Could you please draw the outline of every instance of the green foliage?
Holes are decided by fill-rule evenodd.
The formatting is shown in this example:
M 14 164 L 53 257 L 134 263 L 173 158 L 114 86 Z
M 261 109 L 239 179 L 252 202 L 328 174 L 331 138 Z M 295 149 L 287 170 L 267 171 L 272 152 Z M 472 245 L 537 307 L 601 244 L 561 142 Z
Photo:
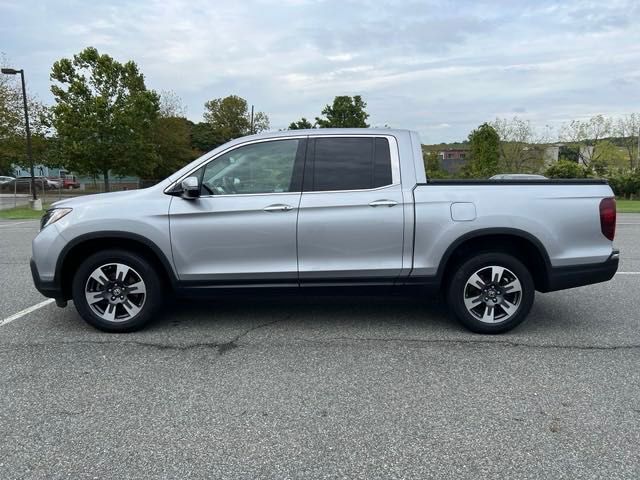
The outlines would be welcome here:
M 502 173 L 536 173 L 541 170 L 544 163 L 544 153 L 545 147 L 540 144 L 545 142 L 546 138 L 544 135 L 539 135 L 529 121 L 521 119 L 516 116 L 511 119 L 495 118 L 497 119 L 489 124 L 496 130 L 500 139 L 500 161 L 499 168 Z
M 441 168 L 440 159 L 438 151 L 434 150 L 432 151 L 423 151 L 423 160 L 425 167 L 427 178 L 446 178 L 449 174 Z
M 313 124 L 304 117 L 302 117 L 300 121 L 290 123 L 290 124 L 288 128 L 289 130 L 308 129 L 314 128 Z
M 26 150 L 26 133 L 22 92 L 19 75 L 12 76 L 0 75 L 0 175 L 13 175 L 12 164 L 27 166 L 28 162 Z M 46 107 L 37 99 L 27 94 L 27 100 L 32 138 L 32 148 L 35 162 L 48 164 L 50 141 L 46 137 L 48 126 L 46 122 Z M 0 62 L 4 68 L 6 62 Z
M 640 192 L 640 170 L 635 170 L 631 171 L 619 171 L 609 176 L 608 179 L 610 185 L 614 192 L 618 196 L 627 197 L 632 195 L 637 197 Z
M 601 115 L 597 115 L 587 120 L 574 120 L 562 127 L 560 134 L 560 141 L 574 144 L 577 148 L 578 154 L 582 163 L 588 166 L 593 162 L 601 160 L 603 151 L 602 150 L 603 140 L 613 132 L 613 123 L 610 119 Z
M 635 168 L 640 168 L 640 165 L 637 164 L 638 160 L 638 135 L 640 135 L 640 114 L 636 113 L 632 113 L 619 118 L 618 118 L 615 125 L 615 134 L 619 137 L 616 144 L 623 147 L 627 155 L 627 166 L 632 169 Z
M 619 147 L 609 140 L 604 140 L 600 142 L 599 149 L 600 154 L 598 159 L 594 161 L 594 170 L 598 171 L 598 163 L 604 166 L 605 171 L 611 171 L 618 169 L 628 168 L 629 164 L 627 156 L 624 147 Z
M 191 126 L 191 144 L 194 150 L 195 150 L 202 154 L 211 150 L 223 144 L 224 141 L 220 134 L 214 130 L 210 124 L 206 122 L 199 122 Z
M 52 122 L 58 136 L 58 150 L 61 162 L 67 168 L 77 173 L 104 176 L 105 189 L 109 190 L 109 171 L 119 174 L 135 174 L 143 176 L 152 169 L 157 159 L 153 142 L 154 130 L 159 110 L 159 96 L 154 92 L 146 89 L 143 76 L 134 62 L 130 61 L 122 64 L 105 54 L 101 55 L 95 48 L 89 47 L 70 59 L 64 58 L 54 63 L 50 79 L 56 82 L 51 88 L 56 103 L 52 109 Z
M 367 104 L 362 100 L 361 96 L 357 95 L 353 97 L 347 96 L 336 96 L 332 105 L 326 105 L 321 113 L 325 118 L 316 117 L 316 122 L 319 128 L 368 128 L 369 126 L 366 122 L 369 115 L 365 110 Z
M 191 147 L 191 127 L 192 123 L 185 118 L 181 117 L 161 117 L 157 119 L 154 130 L 154 138 L 158 157 L 157 162 L 142 178 L 159 179 L 165 178 L 184 166 L 192 160 L 196 158 L 197 154 Z
M 205 109 L 204 118 L 206 123 L 208 123 L 214 136 L 220 139 L 221 143 L 253 133 L 258 133 L 269 129 L 269 118 L 264 112 L 255 112 L 253 124 L 253 132 L 251 126 L 251 117 L 247 101 L 239 96 L 231 95 L 226 97 L 214 99 L 205 103 Z
M 593 176 L 593 172 L 590 168 L 575 162 L 563 159 L 560 159 L 545 170 L 544 175 L 550 178 L 561 178 L 565 179 L 586 178 Z
M 487 123 L 484 123 L 476 129 L 472 131 L 468 138 L 469 140 L 471 158 L 468 164 L 463 167 L 463 174 L 467 176 L 478 178 L 486 178 L 499 173 L 500 143 L 500 139 L 495 129 Z

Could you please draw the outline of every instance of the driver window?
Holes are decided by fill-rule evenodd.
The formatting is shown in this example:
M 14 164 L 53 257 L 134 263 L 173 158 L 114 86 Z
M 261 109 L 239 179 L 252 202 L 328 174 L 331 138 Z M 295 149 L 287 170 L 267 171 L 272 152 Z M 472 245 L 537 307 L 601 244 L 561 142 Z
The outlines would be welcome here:
M 202 180 L 202 195 L 221 195 L 271 193 L 289 192 L 291 185 L 297 151 L 300 141 L 294 139 L 262 142 L 240 147 L 229 152 L 208 163 L 204 170 Z

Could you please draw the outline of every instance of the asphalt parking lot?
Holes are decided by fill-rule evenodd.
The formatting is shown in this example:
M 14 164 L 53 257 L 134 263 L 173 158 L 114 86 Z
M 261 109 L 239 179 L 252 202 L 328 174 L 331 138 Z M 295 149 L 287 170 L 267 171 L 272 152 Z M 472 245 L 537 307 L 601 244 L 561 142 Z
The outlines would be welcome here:
M 621 273 L 608 283 L 538 296 L 528 321 L 506 336 L 483 336 L 468 333 L 451 320 L 440 302 L 397 298 L 235 298 L 205 302 L 173 302 L 155 324 L 140 333 L 121 335 L 102 334 L 86 325 L 71 306 L 61 310 L 51 303 L 0 327 L 0 478 L 375 478 L 640 478 L 640 273 L 640 215 L 619 215 L 616 245 L 622 250 Z M 28 265 L 30 241 L 37 232 L 37 221 L 0 221 L 0 320 L 44 300 L 32 286 Z

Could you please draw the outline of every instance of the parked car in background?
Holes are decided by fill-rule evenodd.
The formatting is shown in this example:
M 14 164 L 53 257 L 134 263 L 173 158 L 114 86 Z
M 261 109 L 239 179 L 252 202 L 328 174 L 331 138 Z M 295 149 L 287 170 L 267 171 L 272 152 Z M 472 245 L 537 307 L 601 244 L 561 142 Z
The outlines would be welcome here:
M 67 174 L 63 176 L 62 175 L 61 181 L 62 179 L 62 188 L 67 189 L 75 189 L 80 187 L 80 183 L 77 179 L 75 175 L 71 175 Z
M 51 190 L 58 189 L 62 188 L 62 180 L 53 180 L 43 176 L 35 176 L 36 190 L 44 190 L 42 189 Z M 17 190 L 21 191 L 30 189 L 31 181 L 31 176 L 20 176 L 15 179 Z
M 503 333 L 522 323 L 531 309 L 536 291 L 547 292 L 607 281 L 616 274 L 620 252 L 613 247 L 616 213 L 614 194 L 605 180 L 433 180 L 426 178 L 419 134 L 404 130 L 368 129 L 323 129 L 274 132 L 236 139 L 209 152 L 151 188 L 86 196 L 56 202 L 41 219 L 41 231 L 33 241 L 32 274 L 37 289 L 64 307 L 71 298 L 80 315 L 91 325 L 109 332 L 125 332 L 140 328 L 157 315 L 167 290 L 189 295 L 215 294 L 228 289 L 283 287 L 300 291 L 332 287 L 343 293 L 350 287 L 381 287 L 411 290 L 425 296 L 441 290 L 458 320 L 473 332 Z
M 0 176 L 0 185 L 8 184 L 16 179 L 14 177 L 6 176 Z
M 490 176 L 490 180 L 546 180 L 548 179 L 545 175 L 531 174 L 498 174 L 491 177 Z

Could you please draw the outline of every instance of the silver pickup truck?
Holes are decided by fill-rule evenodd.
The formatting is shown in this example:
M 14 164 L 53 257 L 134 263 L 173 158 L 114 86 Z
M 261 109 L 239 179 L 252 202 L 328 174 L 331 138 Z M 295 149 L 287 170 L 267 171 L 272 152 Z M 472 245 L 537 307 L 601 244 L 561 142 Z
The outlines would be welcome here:
M 604 180 L 430 180 L 425 177 L 420 139 L 414 131 L 382 129 L 322 129 L 277 132 L 236 139 L 206 154 L 153 187 L 141 190 L 86 196 L 58 202 L 42 217 L 41 231 L 33 242 L 32 274 L 37 289 L 63 307 L 71 298 L 82 318 L 103 331 L 122 332 L 140 328 L 155 316 L 167 291 L 183 294 L 218 294 L 229 288 L 290 289 L 331 288 L 345 293 L 351 287 L 391 287 L 426 295 L 442 292 L 458 320 L 473 332 L 503 333 L 523 321 L 532 307 L 535 291 L 546 292 L 611 280 L 617 269 L 620 253 L 612 247 L 617 213 L 612 191 Z

